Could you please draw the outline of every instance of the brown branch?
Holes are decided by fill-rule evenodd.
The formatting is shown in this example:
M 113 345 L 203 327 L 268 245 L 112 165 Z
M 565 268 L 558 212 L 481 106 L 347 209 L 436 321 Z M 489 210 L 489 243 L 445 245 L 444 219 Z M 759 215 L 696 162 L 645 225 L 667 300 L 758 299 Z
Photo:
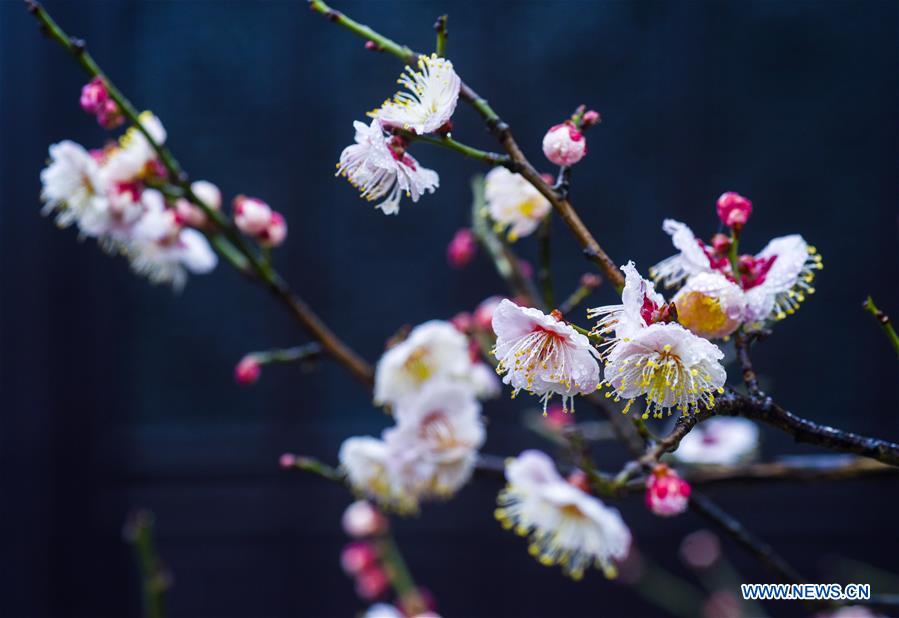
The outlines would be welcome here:
M 292 292 L 280 276 L 248 247 L 234 225 L 220 211 L 214 210 L 197 198 L 191 189 L 189 178 L 167 147 L 156 142 L 139 120 L 136 109 L 108 78 L 87 51 L 85 42 L 72 38 L 62 30 L 38 2 L 34 0 L 26 0 L 26 8 L 37 19 L 43 32 L 69 52 L 88 74 L 102 78 L 110 94 L 131 124 L 141 132 L 154 149 L 176 185 L 183 191 L 183 195 L 207 214 L 223 232 L 228 241 L 245 257 L 252 270 L 242 269 L 234 261 L 228 260 L 245 274 L 252 274 L 252 280 L 261 281 L 288 309 L 313 338 L 320 343 L 326 352 L 361 382 L 369 387 L 373 386 L 373 371 L 370 365 L 341 340 L 301 298 Z M 214 245 L 221 251 L 221 247 Z
M 709 411 L 703 411 L 696 414 L 697 423 L 713 415 L 730 416 L 740 416 L 764 422 L 793 436 L 797 442 L 813 444 L 833 450 L 865 456 L 893 466 L 899 466 L 899 444 L 881 439 L 864 436 L 804 419 L 786 410 L 773 402 L 770 397 L 756 398 L 744 396 L 728 388 L 717 400 L 715 407 Z
M 743 380 L 751 396 L 760 398 L 763 394 L 760 389 L 757 376 L 754 370 L 751 359 L 749 355 L 750 338 L 740 328 L 735 335 L 735 347 L 738 360 L 741 365 Z
M 512 161 L 505 166 L 520 174 L 544 195 L 564 221 L 583 249 L 585 255 L 595 263 L 619 292 L 623 287 L 625 278 L 615 263 L 603 250 L 589 231 L 569 201 L 553 189 L 527 159 L 515 140 L 509 127 L 490 106 L 488 101 L 463 82 L 460 88 L 460 99 L 471 105 L 483 118 L 489 131 L 500 143 Z M 308 0 L 310 9 L 324 16 L 330 21 L 339 25 L 397 57 L 407 64 L 413 64 L 422 55 L 386 37 L 329 6 L 321 0 Z
M 839 455 L 824 455 L 826 456 L 787 457 L 771 462 L 732 466 L 699 466 L 685 471 L 683 475 L 691 484 L 698 485 L 771 481 L 828 481 L 847 480 L 872 477 L 891 477 L 899 474 L 899 468 L 885 464 L 863 457 Z

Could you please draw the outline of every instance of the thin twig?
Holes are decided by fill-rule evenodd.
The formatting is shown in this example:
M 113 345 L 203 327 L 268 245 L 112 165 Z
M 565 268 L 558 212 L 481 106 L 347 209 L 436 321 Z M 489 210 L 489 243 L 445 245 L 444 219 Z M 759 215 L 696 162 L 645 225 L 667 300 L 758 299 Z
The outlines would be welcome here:
M 436 32 L 436 55 L 440 57 L 444 57 L 446 52 L 446 44 L 448 36 L 448 29 L 447 25 L 448 19 L 448 15 L 444 14 L 437 18 L 434 25 L 434 28 Z
M 419 135 L 411 131 L 399 128 L 393 128 L 392 132 L 397 135 L 401 135 L 405 139 L 410 142 L 420 142 L 445 148 L 456 152 L 466 157 L 480 161 L 490 166 L 507 165 L 511 162 L 511 158 L 507 155 L 481 150 L 467 145 L 457 141 L 448 135 L 442 136 Z
M 541 223 L 538 229 L 539 255 L 538 279 L 543 300 L 546 307 L 550 309 L 555 308 L 555 302 L 553 288 L 551 261 L 551 216 L 546 216 Z
M 559 305 L 559 310 L 564 316 L 575 309 L 597 288 L 602 284 L 602 277 L 593 273 L 585 273 L 581 278 L 579 286 Z
M 171 575 L 164 567 L 156 548 L 153 536 L 154 517 L 151 512 L 141 509 L 130 514 L 124 528 L 123 535 L 125 539 L 134 549 L 140 573 L 142 586 L 143 614 L 144 618 L 162 618 L 166 615 L 165 606 L 165 594 L 171 585 Z
M 501 144 L 511 160 L 507 166 L 520 174 L 542 194 L 544 195 L 564 221 L 583 249 L 585 255 L 598 266 L 617 291 L 623 289 L 624 277 L 613 260 L 604 251 L 589 231 L 569 201 L 554 190 L 528 160 L 516 142 L 509 127 L 490 106 L 488 101 L 463 82 L 460 88 L 460 99 L 471 105 L 482 117 L 488 129 Z M 323 0 L 309 0 L 309 8 L 367 41 L 372 41 L 385 51 L 397 57 L 407 64 L 414 64 L 421 55 L 404 45 L 399 44 L 327 5 Z
M 760 389 L 757 376 L 754 370 L 752 362 L 749 354 L 750 340 L 741 328 L 735 334 L 735 346 L 737 357 L 741 366 L 743 379 L 749 393 L 753 398 L 764 397 Z
M 322 348 L 320 344 L 314 342 L 303 345 L 290 348 L 265 350 L 261 351 L 251 352 L 247 356 L 252 357 L 258 364 L 262 365 L 280 363 L 310 363 L 321 357 L 322 353 Z
M 88 74 L 103 79 L 110 96 L 135 128 L 141 132 L 156 152 L 169 174 L 173 183 L 183 191 L 184 197 L 199 207 L 215 224 L 226 237 L 212 244 L 233 265 L 237 266 L 230 251 L 223 245 L 226 241 L 245 257 L 256 277 L 286 306 L 301 325 L 319 342 L 332 358 L 344 366 L 362 383 L 370 386 L 373 382 L 373 371 L 370 365 L 337 337 L 305 302 L 290 290 L 289 286 L 271 266 L 263 262 L 246 244 L 243 238 L 230 221 L 219 211 L 211 208 L 194 194 L 187 175 L 167 147 L 156 142 L 140 121 L 137 110 L 109 79 L 89 54 L 83 41 L 73 39 L 62 30 L 38 2 L 31 0 L 26 0 L 26 5 L 41 25 L 43 31 L 71 54 Z
M 874 303 L 873 298 L 869 295 L 863 305 L 864 309 L 871 314 L 880 325 L 886 336 L 899 356 L 899 336 L 894 328 L 888 315 L 879 309 Z

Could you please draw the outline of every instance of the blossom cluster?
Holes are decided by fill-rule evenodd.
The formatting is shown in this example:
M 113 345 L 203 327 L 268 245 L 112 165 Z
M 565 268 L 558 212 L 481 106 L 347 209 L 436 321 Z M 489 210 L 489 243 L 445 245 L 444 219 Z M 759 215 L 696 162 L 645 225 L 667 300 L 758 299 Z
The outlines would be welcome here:
M 500 494 L 495 515 L 504 527 L 530 539 L 529 552 L 546 566 L 560 565 L 565 573 L 575 579 L 580 579 L 586 569 L 593 565 L 603 570 L 607 577 L 613 577 L 617 574 L 616 563 L 626 558 L 631 545 L 631 533 L 618 512 L 559 475 L 551 458 L 542 452 L 532 450 L 521 453 L 518 457 L 507 462 L 505 472 L 508 484 Z
M 136 272 L 146 276 L 155 283 L 171 283 L 176 289 L 184 286 L 188 271 L 197 274 L 210 272 L 216 265 L 217 257 L 201 232 L 187 226 L 180 215 L 189 206 L 183 198 L 174 201 L 183 202 L 179 211 L 172 199 L 153 187 L 167 175 L 144 131 L 158 144 L 164 143 L 167 134 L 161 122 L 148 111 L 140 116 L 143 132 L 132 126 L 118 141 L 103 148 L 89 151 L 77 143 L 66 140 L 50 146 L 50 162 L 41 174 L 44 214 L 54 214 L 59 227 L 76 226 L 81 238 L 94 238 L 104 250 L 125 255 Z M 221 197 L 218 189 L 210 183 L 201 182 L 193 184 L 193 191 L 203 195 L 211 208 L 220 207 Z
M 343 149 L 337 166 L 338 174 L 347 178 L 366 200 L 379 202 L 376 207 L 386 214 L 398 214 L 401 197 L 404 193 L 416 203 L 424 193 L 433 193 L 439 185 L 439 176 L 435 171 L 421 166 L 407 151 L 409 143 L 400 131 L 407 131 L 415 135 L 424 135 L 449 130 L 449 123 L 457 104 L 461 82 L 449 60 L 432 55 L 421 56 L 415 66 L 407 66 L 398 81 L 405 89 L 368 114 L 372 119 L 370 123 L 354 122 L 356 143 Z
M 387 406 L 397 423 L 383 432 L 380 439 L 372 437 L 351 437 L 343 443 L 338 457 L 350 483 L 356 491 L 378 502 L 384 507 L 401 512 L 415 511 L 422 500 L 448 497 L 457 491 L 471 476 L 479 449 L 486 438 L 479 400 L 498 395 L 498 381 L 490 368 L 475 359 L 468 338 L 449 322 L 433 320 L 413 329 L 404 340 L 391 347 L 381 358 L 376 368 L 374 402 L 378 405 Z
M 752 211 L 752 202 L 738 194 L 728 191 L 719 198 L 716 208 L 722 223 L 732 228 L 731 235 L 716 234 L 708 244 L 697 238 L 688 226 L 672 219 L 666 219 L 663 224 L 664 231 L 669 234 L 678 253 L 655 265 L 650 271 L 652 278 L 667 287 L 681 286 L 673 300 L 677 307 L 679 321 L 695 333 L 708 338 L 719 338 L 728 336 L 741 326 L 751 330 L 794 313 L 799 304 L 815 291 L 812 283 L 816 270 L 822 269 L 822 260 L 816 249 L 797 234 L 773 238 L 757 255 L 737 254 L 739 235 Z

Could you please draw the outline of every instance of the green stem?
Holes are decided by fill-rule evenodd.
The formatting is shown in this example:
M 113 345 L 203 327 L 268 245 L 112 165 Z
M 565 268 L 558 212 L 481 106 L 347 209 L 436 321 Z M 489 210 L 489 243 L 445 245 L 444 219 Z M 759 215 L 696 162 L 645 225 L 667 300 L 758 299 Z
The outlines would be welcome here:
M 287 363 L 311 361 L 319 357 L 322 353 L 322 348 L 320 344 L 314 342 L 309 344 L 283 349 L 275 349 L 250 353 L 249 356 L 251 356 L 261 365 L 280 363 Z
M 36 0 L 26 0 L 27 7 L 41 25 L 45 33 L 67 50 L 90 75 L 102 78 L 110 95 L 135 129 L 141 132 L 156 152 L 171 177 L 172 182 L 181 190 L 183 196 L 202 210 L 221 231 L 227 241 L 244 257 L 249 267 L 241 270 L 245 273 L 254 272 L 258 278 L 290 311 L 293 315 L 327 351 L 336 360 L 347 368 L 359 381 L 368 386 L 373 385 L 373 368 L 335 335 L 306 303 L 292 292 L 287 284 L 271 266 L 263 262 L 247 245 L 242 235 L 226 216 L 217 210 L 211 208 L 194 194 L 187 176 L 167 147 L 156 142 L 142 124 L 136 109 L 106 76 L 87 51 L 84 42 L 75 40 L 67 35 Z M 225 249 L 224 258 L 238 268 L 242 261 L 236 258 L 234 252 Z M 220 251 L 225 244 L 217 241 L 214 245 Z
M 739 280 L 740 273 L 739 264 L 739 256 L 738 251 L 740 235 L 736 229 L 732 229 L 731 238 L 731 242 L 728 254 L 733 276 L 735 280 Z
M 426 610 L 426 606 L 413 579 L 410 571 L 392 535 L 388 532 L 377 539 L 375 544 L 382 562 L 386 569 L 389 578 L 400 601 L 400 605 L 407 615 L 416 615 Z
M 394 133 L 401 136 L 410 141 L 417 141 L 449 149 L 461 154 L 466 157 L 481 161 L 491 166 L 504 165 L 508 165 L 511 161 L 510 156 L 481 150 L 467 145 L 457 141 L 449 136 L 438 137 L 426 135 L 419 135 L 413 132 L 401 129 L 395 129 Z
M 438 18 L 434 25 L 435 30 L 437 34 L 436 39 L 436 55 L 440 57 L 445 57 L 446 44 L 448 35 L 447 25 L 448 15 L 444 14 Z
M 899 336 L 894 328 L 888 315 L 879 309 L 874 303 L 873 298 L 869 295 L 863 305 L 863 308 L 873 316 L 880 325 L 885 335 L 899 356 Z
M 397 57 L 407 64 L 411 64 L 418 60 L 419 55 L 408 47 L 404 45 L 400 45 L 388 38 L 376 32 L 369 27 L 350 18 L 339 11 L 333 9 L 321 0 L 309 0 L 309 8 L 313 11 L 321 14 L 331 21 L 345 28 L 360 37 L 377 45 L 380 49 Z
M 313 473 L 335 483 L 344 484 L 346 480 L 344 475 L 340 470 L 330 466 L 312 457 L 302 456 L 296 456 L 291 467 L 304 471 Z
M 139 510 L 131 515 L 125 525 L 125 537 L 134 549 L 142 581 L 143 614 L 144 618 L 164 618 L 165 612 L 164 595 L 170 584 L 170 578 L 163 567 L 154 543 L 153 534 L 153 515 L 149 511 Z
M 547 215 L 542 222 L 538 231 L 539 253 L 539 258 L 538 279 L 544 303 L 548 309 L 552 309 L 556 308 L 553 289 L 551 262 L 551 215 Z

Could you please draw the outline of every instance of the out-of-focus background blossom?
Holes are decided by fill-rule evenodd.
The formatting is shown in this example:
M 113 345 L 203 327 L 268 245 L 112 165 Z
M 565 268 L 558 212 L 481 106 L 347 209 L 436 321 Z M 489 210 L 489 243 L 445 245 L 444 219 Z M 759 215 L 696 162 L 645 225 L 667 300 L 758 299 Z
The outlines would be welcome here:
M 365 608 L 340 570 L 341 516 L 351 499 L 340 487 L 277 466 L 282 451 L 302 452 L 334 463 L 341 441 L 351 435 L 376 435 L 390 422 L 340 368 L 326 361 L 311 375 L 293 366 L 268 366 L 256 386 L 241 389 L 232 380 L 233 367 L 246 351 L 299 344 L 306 339 L 280 307 L 226 268 L 191 280 L 181 296 L 133 277 L 124 261 L 111 259 L 39 216 L 39 178 L 49 144 L 65 138 L 95 145 L 105 134 L 78 106 L 85 77 L 61 50 L 41 37 L 21 4 L 0 2 L 0 349 L 0 615 L 124 615 L 138 611 L 139 587 L 121 529 L 129 509 L 143 506 L 155 512 L 160 550 L 175 577 L 170 602 L 173 615 L 350 615 Z M 435 16 L 450 13 L 449 55 L 457 71 L 497 108 L 534 162 L 542 161 L 542 135 L 582 102 L 602 112 L 603 123 L 589 131 L 590 152 L 574 171 L 572 197 L 588 226 L 619 264 L 633 258 L 643 269 L 672 253 L 661 219 L 675 217 L 706 238 L 716 231 L 715 199 L 726 189 L 751 197 L 755 209 L 741 246 L 752 253 L 774 236 L 799 232 L 827 258 L 815 295 L 754 353 L 764 387 L 805 417 L 896 440 L 899 436 L 895 357 L 861 302 L 870 291 L 884 310 L 899 315 L 896 244 L 899 142 L 896 57 L 898 6 L 879 1 L 476 3 L 448 0 L 422 2 L 342 2 L 335 7 L 418 49 L 431 49 Z M 346 339 L 373 361 L 397 328 L 474 309 L 485 297 L 505 290 L 482 254 L 458 271 L 447 265 L 447 244 L 470 215 L 469 179 L 480 168 L 447 152 L 415 146 L 418 161 L 440 172 L 441 190 L 385 218 L 332 173 L 341 149 L 353 139 L 352 123 L 390 94 L 400 67 L 294 2 L 50 2 L 46 6 L 69 32 L 85 38 L 98 61 L 141 109 L 151 109 L 165 121 L 171 147 L 191 175 L 216 181 L 225 195 L 256 194 L 286 216 L 292 231 L 275 259 L 282 272 Z M 640 552 L 615 584 L 594 571 L 578 584 L 528 558 L 521 540 L 502 532 L 493 518 L 497 481 L 477 480 L 447 505 L 428 505 L 418 518 L 396 523 L 396 534 L 415 575 L 434 595 L 441 616 L 660 616 L 646 595 L 676 595 L 663 584 L 636 596 L 630 586 L 657 563 L 690 579 L 720 551 L 707 537 L 693 537 L 685 559 L 678 554 L 683 537 L 705 526 L 692 514 L 660 521 L 646 511 L 640 496 L 615 504 L 631 527 Z M 894 547 L 895 492 L 873 482 L 717 489 L 710 493 L 788 557 L 800 570 L 821 581 L 871 581 L 875 594 L 899 587 Z M 521 422 L 533 399 L 487 402 L 487 452 L 512 456 L 525 447 L 551 448 Z M 573 290 L 588 266 L 562 226 L 554 226 L 556 295 Z M 460 105 L 453 134 L 470 144 L 495 148 L 474 112 Z M 725 539 L 720 546 L 747 582 L 771 582 L 772 577 Z M 812 451 L 762 427 L 762 454 Z M 598 465 L 616 470 L 625 453 L 607 442 L 596 450 Z M 710 616 L 735 603 L 725 590 L 705 605 Z M 615 301 L 607 285 L 592 295 L 589 307 Z M 520 251 L 533 261 L 534 240 L 524 239 Z M 801 606 L 774 607 L 778 616 L 802 612 Z

